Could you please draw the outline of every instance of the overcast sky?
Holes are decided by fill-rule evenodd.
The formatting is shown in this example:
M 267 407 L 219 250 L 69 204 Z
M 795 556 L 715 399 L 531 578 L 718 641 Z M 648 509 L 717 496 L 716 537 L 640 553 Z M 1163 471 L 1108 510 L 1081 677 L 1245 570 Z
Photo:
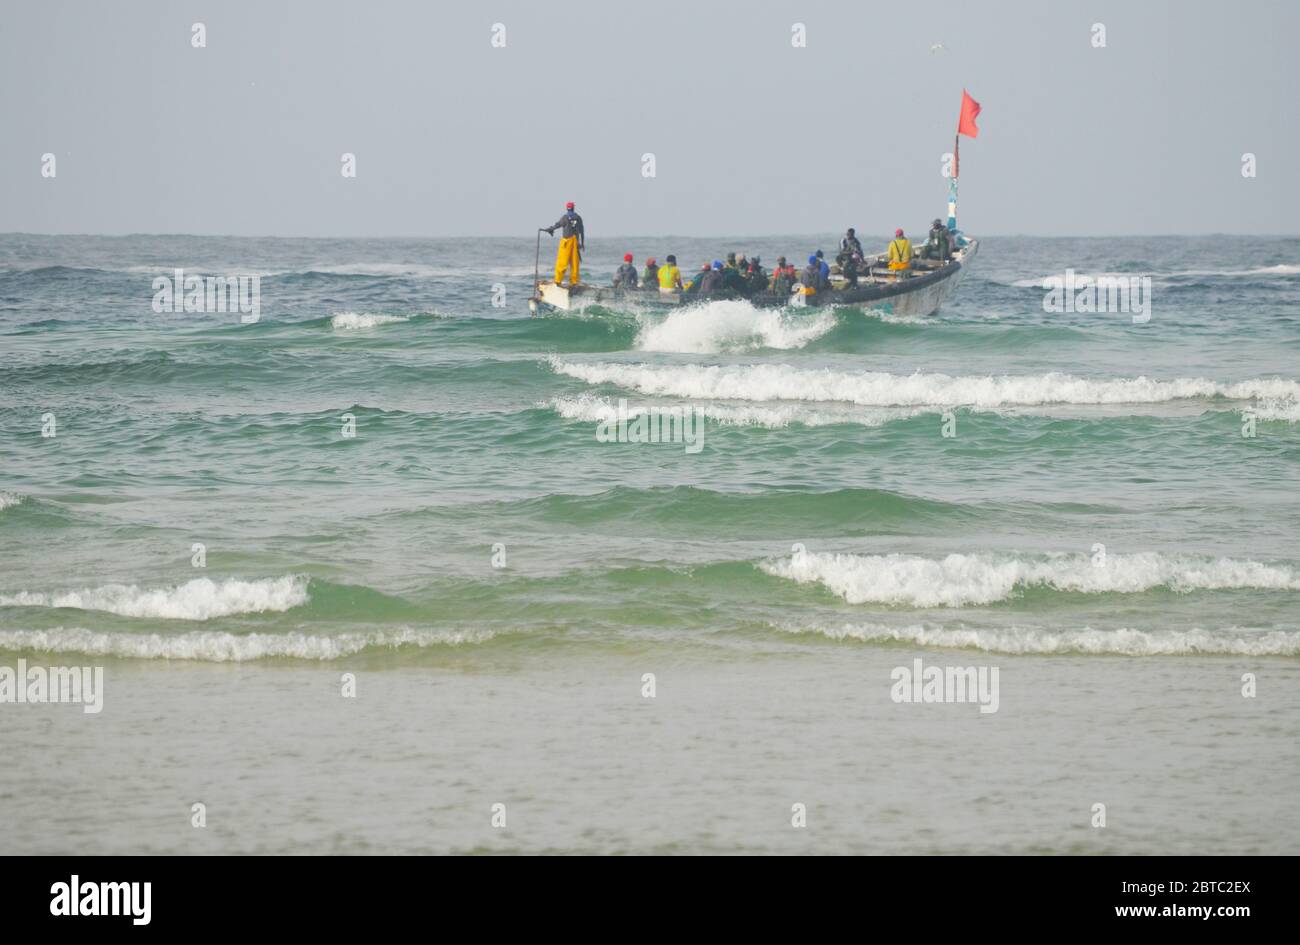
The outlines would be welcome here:
M 1246 6 L 1204 2 L 821 2 L 814 0 L 715 2 L 488 2 L 209 0 L 81 2 L 5 0 L 0 26 L 0 231 L 348 236 L 530 235 L 575 199 L 592 232 L 604 235 L 741 235 L 837 231 L 849 223 L 873 235 L 945 214 L 941 155 L 950 150 L 963 86 L 983 104 L 978 140 L 962 139 L 961 224 L 976 234 L 1296 233 L 1297 198 L 1289 165 L 1300 152 L 1296 102 L 1300 2 L 1271 0 Z M 205 23 L 207 48 L 191 47 L 191 26 Z M 56 154 L 57 177 L 41 177 L 42 154 Z M 343 153 L 357 155 L 356 179 L 340 174 Z M 1257 178 L 1240 173 L 1246 151 L 1257 157 Z M 791 46 L 794 23 L 806 25 L 807 47 Z M 1105 24 L 1106 48 L 1092 47 L 1093 23 Z M 505 24 L 505 48 L 491 46 L 493 23 Z M 641 175 L 646 152 L 654 153 L 656 177 Z

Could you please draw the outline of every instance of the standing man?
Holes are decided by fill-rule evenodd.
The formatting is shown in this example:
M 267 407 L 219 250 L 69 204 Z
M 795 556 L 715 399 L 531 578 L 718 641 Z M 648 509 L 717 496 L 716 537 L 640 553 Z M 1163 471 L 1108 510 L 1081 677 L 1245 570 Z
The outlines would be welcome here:
M 585 250 L 585 232 L 582 218 L 575 212 L 574 203 L 570 201 L 566 205 L 565 213 L 556 223 L 544 229 L 552 236 L 557 228 L 562 230 L 562 238 L 558 247 L 554 279 L 556 286 L 561 285 L 566 269 L 570 272 L 570 286 L 578 286 L 580 279 L 580 263 L 581 255 Z
M 862 259 L 861 255 L 855 251 L 841 264 L 841 270 L 847 282 L 846 288 L 854 288 L 858 287 L 858 283 L 859 271 Z

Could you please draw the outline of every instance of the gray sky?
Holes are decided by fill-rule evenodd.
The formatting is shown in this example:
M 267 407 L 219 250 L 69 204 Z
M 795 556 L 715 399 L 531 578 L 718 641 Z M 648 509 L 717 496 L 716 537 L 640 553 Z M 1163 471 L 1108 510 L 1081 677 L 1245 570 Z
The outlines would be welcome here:
M 977 234 L 1295 233 L 1298 202 L 1284 168 L 1300 151 L 1300 123 L 1295 120 L 1300 3 L 1269 0 L 1246 7 L 1197 2 L 818 2 L 477 2 L 214 0 L 83 2 L 6 0 L 0 28 L 0 231 L 351 236 L 530 235 L 575 199 L 593 234 L 736 235 L 836 231 L 851 224 L 872 235 L 942 215 L 947 197 L 939 159 L 950 150 L 963 86 L 982 104 L 979 139 L 962 139 L 961 224 Z M 194 22 L 207 24 L 207 49 L 189 45 Z M 357 154 L 357 178 L 341 177 L 342 153 Z M 57 178 L 41 178 L 41 155 L 57 155 Z M 1245 151 L 1257 155 L 1257 178 L 1240 174 Z M 807 25 L 807 48 L 790 45 L 795 22 Z M 1107 47 L 1091 47 L 1091 26 L 1105 24 Z M 506 24 L 506 48 L 489 45 L 496 22 Z M 656 177 L 642 177 L 641 155 L 655 153 Z

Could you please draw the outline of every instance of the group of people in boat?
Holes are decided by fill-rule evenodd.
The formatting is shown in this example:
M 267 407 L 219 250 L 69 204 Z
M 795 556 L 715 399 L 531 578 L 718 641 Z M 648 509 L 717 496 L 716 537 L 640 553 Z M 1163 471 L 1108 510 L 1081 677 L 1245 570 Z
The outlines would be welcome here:
M 661 266 L 655 257 L 648 258 L 639 273 L 632 253 L 626 253 L 612 280 L 614 288 L 713 297 L 750 297 L 762 293 L 790 295 L 797 287 L 808 295 L 830 291 L 832 271 L 843 277 L 844 283 L 835 288 L 848 289 L 857 287 L 861 276 L 870 276 L 872 267 L 852 226 L 841 240 L 833 271 L 821 248 L 808 257 L 807 265 L 799 270 L 780 255 L 773 270 L 768 272 L 757 255 L 749 259 L 745 254 L 728 253 L 725 259 L 708 262 L 692 277 L 684 278 L 675 255 L 669 253 Z M 899 278 L 909 275 L 917 258 L 944 263 L 952 258 L 955 236 L 941 220 L 935 218 L 925 243 L 917 252 L 901 228 L 897 229 L 888 250 L 874 261 L 886 262 L 888 272 Z M 570 286 L 580 283 L 580 259 L 585 247 L 585 228 L 572 202 L 567 203 L 564 215 L 554 224 L 542 230 L 551 234 L 560 229 L 562 237 L 557 253 L 554 282 L 561 286 L 567 273 Z

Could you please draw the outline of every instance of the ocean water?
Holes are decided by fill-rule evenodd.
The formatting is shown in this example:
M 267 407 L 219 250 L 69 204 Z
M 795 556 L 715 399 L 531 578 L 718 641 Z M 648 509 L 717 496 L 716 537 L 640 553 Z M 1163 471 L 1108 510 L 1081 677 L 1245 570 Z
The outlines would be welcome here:
M 102 666 L 104 708 L 0 703 L 0 810 L 7 852 L 373 852 L 1295 853 L 1300 845 L 1300 501 L 1300 238 L 1181 237 L 1098 239 L 988 238 L 950 304 L 925 320 L 857 309 L 760 311 L 734 300 L 669 312 L 606 308 L 528 318 L 533 239 L 339 240 L 0 235 L 0 665 Z M 687 271 L 729 250 L 797 259 L 836 240 L 825 237 L 592 239 L 586 277 L 607 282 L 622 253 L 677 255 Z M 153 311 L 153 280 L 180 267 L 192 274 L 260 276 L 260 317 Z M 1043 279 L 1067 272 L 1150 276 L 1150 315 L 1043 311 Z M 894 701 L 894 672 L 923 665 L 998 670 L 998 707 Z M 622 398 L 631 413 L 682 405 L 701 412 L 700 445 L 600 441 Z M 206 804 L 207 826 L 191 826 L 193 804 Z

